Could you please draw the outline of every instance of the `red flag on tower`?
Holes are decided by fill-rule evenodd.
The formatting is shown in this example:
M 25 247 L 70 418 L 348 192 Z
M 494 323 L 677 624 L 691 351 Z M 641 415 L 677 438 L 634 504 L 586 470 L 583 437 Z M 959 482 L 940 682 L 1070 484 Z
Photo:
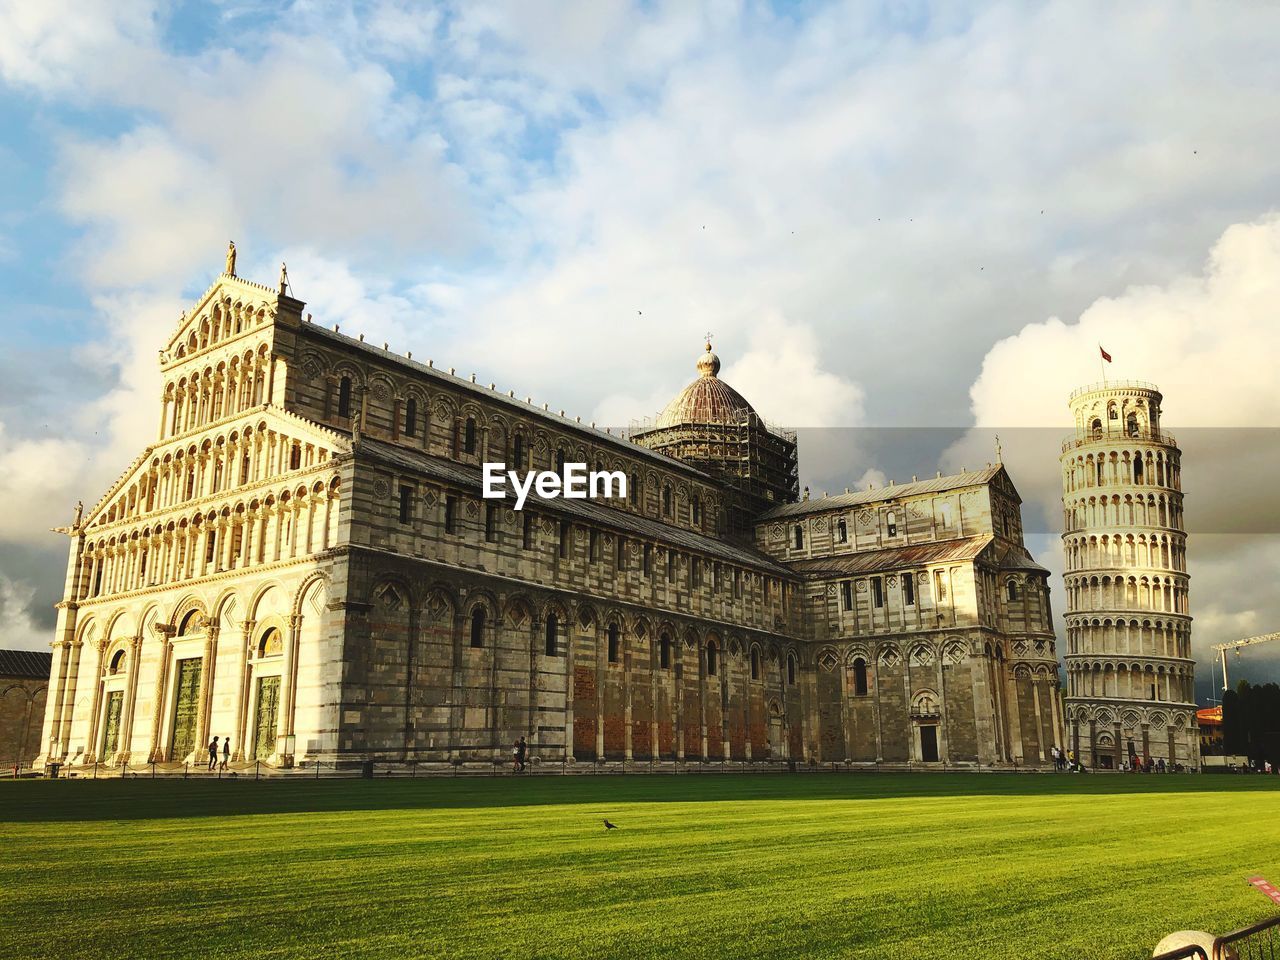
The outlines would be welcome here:
M 1112 360 L 1112 356 L 1108 353 L 1099 344 L 1099 348 L 1102 360 L 1103 360 L 1111 364 Z

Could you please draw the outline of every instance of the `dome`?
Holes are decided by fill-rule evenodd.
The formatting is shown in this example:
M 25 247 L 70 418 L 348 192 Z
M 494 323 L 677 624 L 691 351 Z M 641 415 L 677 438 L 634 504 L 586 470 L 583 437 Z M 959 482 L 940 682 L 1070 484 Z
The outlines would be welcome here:
M 693 423 L 740 423 L 744 418 L 756 417 L 756 412 L 741 394 L 716 376 L 722 366 L 709 341 L 705 351 L 697 360 L 696 367 L 700 375 L 671 400 L 658 417 L 653 427 L 661 428 Z

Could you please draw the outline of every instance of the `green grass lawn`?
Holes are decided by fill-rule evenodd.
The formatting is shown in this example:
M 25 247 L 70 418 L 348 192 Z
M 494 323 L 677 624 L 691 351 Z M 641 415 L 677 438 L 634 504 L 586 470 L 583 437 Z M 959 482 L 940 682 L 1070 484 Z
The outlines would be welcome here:
M 633 957 L 673 958 L 1144 957 L 1167 932 L 1191 926 L 1218 933 L 1265 918 L 1276 908 L 1243 881 L 1256 872 L 1280 882 L 1280 785 L 1275 778 L 1222 776 L 882 775 L 817 774 L 366 781 L 13 781 L 0 783 L 0 956 L 25 958 L 322 957 L 362 958 Z M 620 826 L 606 834 L 602 817 Z

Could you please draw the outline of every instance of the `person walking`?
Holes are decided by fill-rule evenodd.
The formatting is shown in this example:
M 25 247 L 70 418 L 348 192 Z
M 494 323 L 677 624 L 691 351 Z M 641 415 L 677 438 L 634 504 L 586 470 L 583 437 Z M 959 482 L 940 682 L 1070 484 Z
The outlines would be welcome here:
M 210 742 L 208 746 L 208 752 L 209 758 L 207 770 L 212 771 L 216 769 L 218 758 L 218 743 L 219 739 L 216 735 Z
M 521 767 L 521 758 L 519 741 L 516 741 L 513 745 L 512 751 L 513 773 L 519 774 Z
M 526 760 L 528 747 L 525 736 L 521 736 L 516 748 L 517 754 L 517 770 L 522 773 L 526 771 Z
M 223 750 L 220 770 L 227 771 L 231 752 L 230 749 L 230 738 L 226 737 L 223 741 Z

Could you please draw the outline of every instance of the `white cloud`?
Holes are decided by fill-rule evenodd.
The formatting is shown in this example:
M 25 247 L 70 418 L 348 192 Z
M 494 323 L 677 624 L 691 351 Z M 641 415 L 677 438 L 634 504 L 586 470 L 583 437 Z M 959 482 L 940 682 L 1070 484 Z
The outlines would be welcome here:
M 23 439 L 10 436 L 5 424 L 0 423 L 0 490 L 3 494 L 4 509 L 0 511 L 0 542 L 29 544 L 48 543 L 50 527 L 58 523 L 70 523 L 83 478 L 82 467 L 88 455 L 87 446 L 74 440 L 52 439 Z
M 787 321 L 779 316 L 767 316 L 757 323 L 751 333 L 748 350 L 726 366 L 721 375 L 744 395 L 767 420 L 795 428 L 858 426 L 863 422 L 863 393 L 860 387 L 823 367 L 823 349 L 816 334 L 806 325 Z
M 1172 278 L 1166 284 L 1132 288 L 1118 297 L 1098 299 L 1071 325 L 1056 319 L 1030 325 L 992 347 L 970 392 L 978 425 L 1033 427 L 1068 422 L 1065 399 L 1073 388 L 1102 378 L 1156 381 L 1165 389 L 1164 418 L 1168 425 L 1207 428 L 1280 426 L 1280 392 L 1275 387 L 1274 357 L 1280 349 L 1280 323 L 1276 322 L 1276 306 L 1280 301 L 1280 217 L 1271 215 L 1254 222 L 1231 225 L 1214 245 L 1202 272 Z M 1102 366 L 1098 346 L 1103 345 L 1115 362 Z
M 52 639 L 51 632 L 36 622 L 32 615 L 31 606 L 36 594 L 35 588 L 29 583 L 0 574 L 0 645 L 8 649 L 47 650 Z
M 59 147 L 61 208 L 82 232 L 79 277 L 102 308 L 104 361 L 122 365 L 121 386 L 106 403 L 112 477 L 154 433 L 155 349 L 176 320 L 182 289 L 200 288 L 219 269 L 226 238 L 240 242 L 243 268 L 271 281 L 281 257 L 318 322 L 333 323 L 551 404 L 617 424 L 652 413 L 689 380 L 704 330 L 713 330 L 726 377 L 771 420 L 800 427 L 857 424 L 966 426 L 972 420 L 999 429 L 1022 492 L 1051 512 L 1057 497 L 1056 437 L 1066 420 L 1065 390 L 1092 375 L 1090 341 L 1101 338 L 1117 358 L 1117 375 L 1146 349 L 1166 390 L 1169 423 L 1275 423 L 1280 394 L 1267 394 L 1265 303 L 1276 294 L 1259 267 L 1274 255 L 1247 225 L 1217 247 L 1222 263 L 1198 277 L 1195 266 L 1226 224 L 1257 218 L 1280 193 L 1280 135 L 1271 39 L 1280 29 L 1280 9 L 1254 5 L 1189 8 L 1172 17 L 1158 1 L 1087 9 L 1069 1 L 969 10 L 831 3 L 783 16 L 766 4 L 472 3 L 424 15 L 409 3 L 306 3 L 244 31 L 238 18 L 193 55 L 163 48 L 150 7 L 12 2 L 0 4 L 0 78 L 56 101 L 96 100 L 113 121 L 93 136 L 69 135 Z M 835 489 L 875 469 L 845 433 L 802 438 L 802 466 Z M 1013 426 L 1048 428 L 1048 454 L 1022 453 Z M 1206 369 L 1232 390 L 1183 389 Z M 963 459 L 969 466 L 992 459 L 987 435 Z M 1056 313 L 1080 324 L 1030 323 Z
M 193 274 L 201 262 L 212 263 L 241 223 L 230 186 L 213 165 L 175 141 L 166 131 L 153 126 L 140 128 L 109 142 L 76 142 L 68 144 L 63 157 L 63 210 L 70 218 L 91 228 L 78 253 L 86 281 L 94 288 L 135 288 L 141 284 L 170 283 Z
M 114 2 L 110 0 L 1 0 L 0 5 L 0 77 L 10 84 L 43 92 L 80 96 L 82 83 L 127 71 L 131 59 L 119 57 L 122 51 L 152 40 L 156 4 L 152 2 Z

